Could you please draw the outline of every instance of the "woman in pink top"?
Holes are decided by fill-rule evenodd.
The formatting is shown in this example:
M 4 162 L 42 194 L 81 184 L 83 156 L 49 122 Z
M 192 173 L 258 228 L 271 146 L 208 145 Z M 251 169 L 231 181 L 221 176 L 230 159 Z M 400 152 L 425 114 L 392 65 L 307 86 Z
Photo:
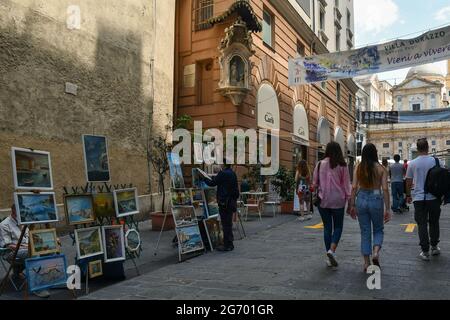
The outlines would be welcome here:
M 313 181 L 314 189 L 318 189 L 318 193 L 320 200 L 319 210 L 324 226 L 324 241 L 328 259 L 327 264 L 331 267 L 338 267 L 335 252 L 342 234 L 345 208 L 351 197 L 351 186 L 350 177 L 347 165 L 344 159 L 340 145 L 335 142 L 331 142 L 326 146 L 325 158 L 318 163 L 314 171 L 314 177 Z

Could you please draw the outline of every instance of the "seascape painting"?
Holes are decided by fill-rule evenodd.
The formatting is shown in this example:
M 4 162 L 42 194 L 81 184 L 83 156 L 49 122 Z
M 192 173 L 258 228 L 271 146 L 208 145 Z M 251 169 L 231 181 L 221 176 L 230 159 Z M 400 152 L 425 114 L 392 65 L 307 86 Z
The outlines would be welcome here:
M 26 259 L 25 262 L 25 267 L 28 289 L 30 293 L 66 284 L 67 280 L 65 255 L 61 254 L 59 255 L 54 255 L 50 256 Z
M 121 217 L 135 214 L 139 213 L 139 209 L 137 193 L 137 188 L 130 188 L 132 189 L 114 190 L 114 200 L 116 216 Z
M 64 197 L 64 201 L 66 213 L 67 223 L 70 225 L 83 224 L 92 222 L 95 220 L 93 198 L 91 194 L 84 195 L 67 195 Z
M 55 200 L 55 196 L 54 192 L 44 192 L 42 193 L 14 193 L 14 196 L 17 213 L 18 220 L 19 224 L 30 224 L 54 222 L 58 221 L 57 209 Z
M 32 256 L 41 255 L 59 252 L 60 250 L 56 233 L 56 229 L 43 229 L 31 230 L 29 233 L 29 237 L 31 252 Z
M 176 232 L 178 237 L 179 249 L 181 254 L 184 254 L 204 249 L 204 247 L 201 236 L 199 228 L 197 224 L 189 226 L 181 227 L 176 227 Z
M 13 147 L 11 152 L 12 156 L 13 171 L 14 179 L 15 189 L 36 190 L 53 190 L 53 185 L 51 167 L 50 152 L 38 151 Z

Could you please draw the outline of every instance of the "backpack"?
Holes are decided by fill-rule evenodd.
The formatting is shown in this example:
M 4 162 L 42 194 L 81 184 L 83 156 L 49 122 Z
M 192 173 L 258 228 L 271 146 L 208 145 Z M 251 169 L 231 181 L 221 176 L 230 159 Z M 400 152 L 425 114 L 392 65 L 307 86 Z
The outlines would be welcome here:
M 426 178 L 425 183 L 424 189 L 425 193 L 429 193 L 438 198 L 438 199 L 442 199 L 442 197 L 448 195 L 450 192 L 450 171 L 440 166 L 439 159 L 435 158 L 436 165 L 428 171 Z

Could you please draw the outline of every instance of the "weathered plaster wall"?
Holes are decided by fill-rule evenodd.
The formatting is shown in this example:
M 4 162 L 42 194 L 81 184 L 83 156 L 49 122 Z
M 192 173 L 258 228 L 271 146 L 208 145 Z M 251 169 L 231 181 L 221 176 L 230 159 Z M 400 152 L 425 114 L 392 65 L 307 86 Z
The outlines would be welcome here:
M 149 124 L 149 115 L 152 103 L 151 76 L 151 58 L 155 48 L 154 127 L 160 130 L 166 122 L 165 113 L 172 113 L 173 95 L 173 50 L 175 0 L 156 0 L 156 33 L 153 27 L 153 6 L 151 0 L 1 0 L 0 5 L 0 177 L 0 208 L 8 208 L 12 200 L 13 187 L 10 150 L 12 146 L 32 148 L 51 152 L 55 189 L 59 203 L 62 202 L 62 185 L 85 185 L 85 176 L 81 136 L 85 133 L 105 135 L 108 139 L 112 183 L 132 183 L 138 187 L 139 194 L 148 194 L 148 171 L 145 151 Z M 81 10 L 81 30 L 69 30 L 66 25 L 68 5 L 78 5 Z M 76 96 L 65 93 L 65 82 L 70 82 L 78 85 L 78 92 Z

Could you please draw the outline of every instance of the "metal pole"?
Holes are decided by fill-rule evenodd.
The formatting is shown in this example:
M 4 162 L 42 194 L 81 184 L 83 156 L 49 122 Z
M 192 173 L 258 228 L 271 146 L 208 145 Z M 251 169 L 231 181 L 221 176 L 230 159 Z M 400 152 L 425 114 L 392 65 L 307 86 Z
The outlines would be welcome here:
M 25 234 L 28 227 L 26 224 L 22 230 L 22 231 L 15 249 L 10 266 L 7 272 L 0 285 L 0 296 L 3 292 L 11 271 L 16 262 L 16 258 Z

